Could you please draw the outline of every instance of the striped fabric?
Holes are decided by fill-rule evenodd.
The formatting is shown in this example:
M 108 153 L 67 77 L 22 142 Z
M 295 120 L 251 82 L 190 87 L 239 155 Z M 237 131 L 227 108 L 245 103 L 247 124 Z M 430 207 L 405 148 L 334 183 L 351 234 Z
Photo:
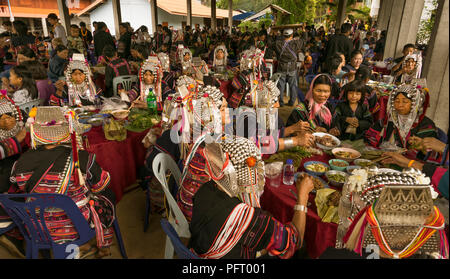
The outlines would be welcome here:
M 21 153 L 22 149 L 20 144 L 15 137 L 13 137 L 8 139 L 0 141 L 0 160 L 17 154 Z
M 53 209 L 48 209 L 44 214 L 45 221 L 54 242 L 61 243 L 74 240 L 78 238 L 78 234 L 69 217 L 60 209 L 55 208 Z M 71 177 L 66 195 L 70 196 L 77 205 L 87 221 L 90 221 L 92 217 L 92 213 L 89 207 L 89 202 L 90 190 L 85 186 L 75 185 L 73 175 Z M 62 177 L 60 173 L 48 172 L 42 179 L 31 191 L 33 193 L 55 193 L 58 191 Z M 101 191 L 109 185 L 110 181 L 109 173 L 103 170 L 99 182 L 92 186 L 92 192 L 96 193 Z M 25 185 L 32 175 L 32 173 L 23 173 L 15 176 L 15 178 L 20 192 L 26 192 Z M 112 245 L 113 239 L 113 228 L 109 227 L 105 224 L 102 224 L 103 228 L 104 247 Z M 102 212 L 96 211 L 100 214 Z

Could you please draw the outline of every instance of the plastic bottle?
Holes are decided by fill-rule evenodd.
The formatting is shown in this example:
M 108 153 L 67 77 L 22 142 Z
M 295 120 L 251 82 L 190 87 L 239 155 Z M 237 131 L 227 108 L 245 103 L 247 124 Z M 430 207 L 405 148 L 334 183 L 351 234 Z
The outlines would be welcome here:
M 294 182 L 294 176 L 295 170 L 293 165 L 293 161 L 292 159 L 288 159 L 287 158 L 286 163 L 283 169 L 283 184 L 288 185 L 292 185 Z
M 156 98 L 155 94 L 154 93 L 152 88 L 150 88 L 147 97 L 147 104 L 149 111 L 150 109 L 151 114 L 155 114 L 157 109 Z

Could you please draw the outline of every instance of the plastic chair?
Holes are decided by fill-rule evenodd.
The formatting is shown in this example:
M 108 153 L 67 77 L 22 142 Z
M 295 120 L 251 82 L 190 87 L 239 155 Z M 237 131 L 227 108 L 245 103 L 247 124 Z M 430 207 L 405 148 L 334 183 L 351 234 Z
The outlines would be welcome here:
M 124 76 L 120 76 L 113 78 L 113 90 L 114 96 L 118 96 L 118 85 L 121 84 L 123 89 L 127 91 L 131 90 L 132 86 L 133 83 L 137 83 L 138 81 L 138 77 L 135 75 L 122 75 Z
M 28 114 L 32 108 L 40 106 L 41 102 L 41 99 L 36 99 L 29 102 L 24 103 L 19 105 L 19 108 Z
M 72 199 L 69 196 L 57 194 L 0 194 L 0 202 L 5 210 L 17 226 L 26 241 L 26 258 L 38 259 L 38 252 L 42 249 L 52 249 L 54 258 L 65 259 L 73 253 L 72 247 L 80 246 L 86 243 L 95 236 L 95 230 L 91 228 L 79 209 Z M 44 213 L 46 208 L 58 208 L 64 210 L 65 214 L 69 217 L 78 234 L 79 238 L 73 241 L 70 241 L 60 244 L 54 242 L 49 232 L 44 220 Z M 116 217 L 113 225 L 123 258 L 127 258 Z
M 174 177 L 179 189 L 179 184 L 181 176 L 180 170 L 174 160 L 167 154 L 163 153 L 159 153 L 154 159 L 152 166 L 153 172 L 155 176 L 161 184 L 167 200 L 170 209 L 168 219 L 180 237 L 189 238 L 191 235 L 189 229 L 189 225 L 186 218 L 182 212 L 170 191 L 168 186 L 168 182 L 166 174 L 169 170 Z M 165 255 L 165 259 L 173 258 L 174 248 L 170 241 L 169 237 L 166 238 Z
M 171 242 L 179 259 L 200 259 L 200 257 L 199 257 L 189 250 L 181 241 L 177 233 L 173 227 L 167 219 L 162 219 L 160 220 L 162 228 L 167 235 Z

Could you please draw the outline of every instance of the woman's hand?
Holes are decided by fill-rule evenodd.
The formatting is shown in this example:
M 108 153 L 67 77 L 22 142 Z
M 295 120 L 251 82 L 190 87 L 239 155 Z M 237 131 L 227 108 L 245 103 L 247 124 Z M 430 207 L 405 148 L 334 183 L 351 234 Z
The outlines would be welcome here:
M 296 182 L 296 186 L 299 198 L 300 197 L 307 197 L 309 194 L 314 188 L 313 180 L 312 180 L 311 176 L 305 173 L 301 173 L 303 174 L 300 174 Z
M 315 141 L 314 140 L 314 136 L 310 133 L 300 133 L 292 139 L 294 139 L 294 145 L 297 146 L 309 147 L 314 146 Z
M 137 108 L 140 108 L 144 109 L 148 107 L 147 104 L 147 102 L 145 101 L 139 100 L 141 99 L 137 99 L 133 102 L 133 106 Z
M 425 150 L 429 150 L 430 149 L 437 152 L 441 154 L 444 152 L 446 145 L 445 143 L 433 137 L 427 137 L 422 140 L 422 144 Z
M 409 145 L 410 143 L 410 148 L 413 149 L 426 153 L 426 150 L 423 145 L 423 139 L 416 136 L 411 136 L 408 140 Z
M 406 168 L 411 160 L 400 154 L 395 152 L 386 152 L 381 155 L 384 157 L 389 157 L 382 161 L 382 164 L 386 165 L 391 164 L 395 164 L 401 167 Z
M 16 135 L 16 139 L 20 142 L 21 142 L 25 139 L 26 135 L 26 129 L 24 128 Z
M 335 127 L 331 129 L 330 128 L 329 132 L 331 135 L 336 136 L 336 137 L 340 135 L 340 133 L 339 129 L 338 129 Z

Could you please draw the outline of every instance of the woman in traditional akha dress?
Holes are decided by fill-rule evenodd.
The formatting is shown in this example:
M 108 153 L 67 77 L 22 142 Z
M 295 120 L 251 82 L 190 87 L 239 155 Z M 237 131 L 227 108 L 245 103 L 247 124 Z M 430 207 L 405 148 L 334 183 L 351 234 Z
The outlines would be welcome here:
M 88 63 L 83 57 L 80 59 L 72 59 L 69 63 L 65 71 L 64 70 L 65 82 L 61 79 L 55 83 L 56 91 L 50 98 L 49 102 L 51 105 L 62 106 L 67 104 L 71 107 L 76 107 L 95 105 L 96 100 L 102 92 L 102 90 L 96 87 L 95 83 L 92 80 L 92 73 Z
M 299 177 L 296 184 L 299 198 L 294 208 L 295 212 L 292 221 L 286 224 L 281 223 L 261 210 L 254 202 L 254 197 L 258 196 L 264 187 L 264 166 L 259 149 L 252 141 L 241 137 L 225 136 L 220 143 L 210 143 L 206 145 L 203 153 L 206 159 L 205 169 L 211 180 L 200 187 L 193 198 L 193 211 L 190 226 L 191 237 L 188 245 L 194 253 L 203 258 L 213 259 L 226 258 L 257 258 L 261 256 L 275 256 L 283 259 L 292 257 L 302 244 L 306 221 L 306 206 L 309 192 L 314 188 L 311 178 L 307 175 Z
M 54 193 L 66 195 L 72 198 L 90 225 L 95 228 L 96 236 L 92 241 L 80 247 L 80 257 L 96 254 L 99 258 L 111 255 L 110 248 L 113 241 L 113 222 L 115 218 L 115 196 L 109 187 L 110 175 L 99 166 L 95 159 L 95 155 L 82 150 L 75 152 L 77 145 L 72 142 L 70 138 L 77 138 L 70 131 L 77 132 L 77 126 L 70 128 L 61 107 L 38 107 L 34 121 L 30 129 L 33 148 L 22 155 L 14 166 L 11 175 L 17 193 Z M 54 209 L 44 212 L 46 224 L 53 239 L 57 243 L 64 243 L 78 238 L 78 234 L 70 220 L 62 210 Z
M 139 71 L 139 85 L 133 85 L 131 90 L 127 92 L 124 90 L 120 90 L 118 94 L 127 94 L 129 101 L 132 102 L 134 107 L 139 108 L 147 108 L 147 97 L 151 89 L 156 97 L 158 111 L 162 111 L 164 102 L 167 96 L 171 91 L 166 82 L 163 79 L 162 81 L 163 75 L 161 64 L 157 56 L 150 56 L 142 65 Z
M 426 91 L 413 84 L 402 84 L 396 89 L 392 91 L 389 97 L 387 111 L 387 119 L 386 123 L 378 121 L 371 127 L 367 131 L 365 135 L 366 142 L 373 146 L 388 149 L 397 149 L 401 148 L 412 149 L 419 149 L 416 143 L 421 138 L 432 137 L 437 138 L 437 130 L 433 121 L 425 116 L 429 103 L 429 96 Z M 418 152 L 419 159 L 423 159 L 425 154 L 421 151 Z

